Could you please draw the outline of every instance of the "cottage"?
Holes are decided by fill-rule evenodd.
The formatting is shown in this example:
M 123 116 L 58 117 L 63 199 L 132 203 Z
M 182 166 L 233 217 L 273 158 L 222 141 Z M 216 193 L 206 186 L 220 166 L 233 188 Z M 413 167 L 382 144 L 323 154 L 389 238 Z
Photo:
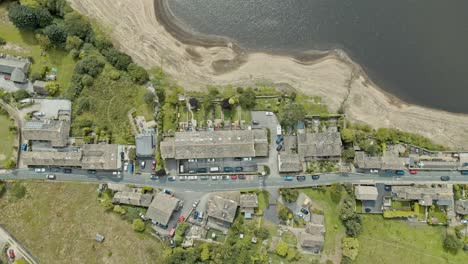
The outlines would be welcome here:
M 441 205 L 452 205 L 453 193 L 452 186 L 445 185 L 442 187 L 435 187 L 424 185 L 417 186 L 392 186 L 392 197 L 394 200 L 405 201 L 418 201 L 419 205 L 430 206 L 434 204 Z
M 324 243 L 324 236 L 320 235 L 314 235 L 304 232 L 300 232 L 298 237 L 299 241 L 299 243 L 302 249 L 310 251 L 318 255 L 321 251 Z
M 151 203 L 153 196 L 150 194 L 144 194 L 140 191 L 139 190 L 133 191 L 120 191 L 115 193 L 112 202 L 115 204 L 125 204 L 143 207 L 148 207 Z
M 139 157 L 150 157 L 154 156 L 154 143 L 153 134 L 147 133 L 145 134 L 140 134 L 135 137 L 136 143 L 136 156 Z
M 236 201 L 229 199 L 227 199 L 217 195 L 212 195 L 208 202 L 208 221 L 212 222 L 221 227 L 229 228 L 233 222 L 235 217 L 238 205 Z
M 164 193 L 157 193 L 150 204 L 145 217 L 152 220 L 152 222 L 159 223 L 160 225 L 167 226 L 172 215 L 173 215 L 174 211 L 178 210 L 180 200 Z
M 339 160 L 341 156 L 342 146 L 341 136 L 339 132 L 335 132 L 327 131 L 328 132 L 314 133 L 306 133 L 297 135 L 298 139 L 298 152 L 302 159 L 307 161 L 322 160 Z
M 288 172 L 298 172 L 302 170 L 302 166 L 299 155 L 297 154 L 279 154 L 278 157 L 278 162 L 279 172 L 287 173 Z
M 2 53 L 3 57 L 0 57 L 0 73 L 10 75 L 10 80 L 14 82 L 21 83 L 26 83 L 27 81 L 27 74 L 30 64 L 30 62 L 26 59 L 12 56 L 4 55 Z
M 457 214 L 464 215 L 468 215 L 468 200 L 457 200 L 455 203 L 455 211 Z
M 249 214 L 253 214 L 256 208 L 258 208 L 258 198 L 256 194 L 254 193 L 250 193 L 248 194 L 244 194 L 240 195 L 240 210 L 242 213 Z
M 24 140 L 45 142 L 49 143 L 51 147 L 63 147 L 67 146 L 70 130 L 70 123 L 66 121 L 60 120 L 40 120 L 36 121 L 26 121 L 22 129 Z
M 355 186 L 355 195 L 357 200 L 361 200 L 373 201 L 377 200 L 378 196 L 378 191 L 376 187 L 374 186 Z

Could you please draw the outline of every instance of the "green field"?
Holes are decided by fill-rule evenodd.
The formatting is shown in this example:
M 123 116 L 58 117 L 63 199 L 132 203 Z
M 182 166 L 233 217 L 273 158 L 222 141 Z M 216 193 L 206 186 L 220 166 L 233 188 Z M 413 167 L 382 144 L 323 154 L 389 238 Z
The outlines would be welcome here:
M 0 167 L 4 165 L 6 161 L 12 158 L 15 134 L 9 130 L 10 126 L 14 125 L 14 124 L 7 115 L 0 114 Z
M 359 238 L 360 247 L 358 256 L 355 262 L 364 264 L 371 263 L 389 264 L 398 263 L 426 264 L 427 263 L 467 263 L 468 254 L 461 251 L 454 255 L 443 250 L 443 238 L 445 234 L 445 227 L 425 226 L 410 226 L 406 222 L 399 220 L 384 220 L 382 216 L 378 215 L 361 215 L 363 222 L 363 231 Z
M 66 51 L 54 49 L 51 49 L 41 55 L 41 49 L 36 40 L 34 32 L 20 32 L 15 26 L 8 22 L 8 17 L 6 8 L 7 4 L 5 3 L 0 5 L 0 36 L 5 39 L 7 43 L 15 45 L 15 47 L 11 49 L 6 49 L 0 45 L 0 53 L 6 53 L 19 56 L 32 57 L 34 61 L 31 67 L 30 72 L 38 71 L 45 66 L 58 69 L 57 80 L 60 84 L 61 92 L 64 92 L 69 85 L 75 64 L 75 62 L 71 56 Z
M 148 233 L 137 233 L 133 231 L 132 225 L 114 213 L 106 213 L 104 208 L 98 203 L 96 189 L 98 185 L 92 184 L 38 182 L 29 181 L 21 183 L 26 187 L 26 196 L 15 202 L 10 202 L 10 190 L 0 200 L 1 215 L 0 222 L 10 233 L 30 250 L 40 263 L 162 263 L 163 245 L 156 239 Z M 104 235 L 106 240 L 102 243 L 94 241 L 96 233 Z

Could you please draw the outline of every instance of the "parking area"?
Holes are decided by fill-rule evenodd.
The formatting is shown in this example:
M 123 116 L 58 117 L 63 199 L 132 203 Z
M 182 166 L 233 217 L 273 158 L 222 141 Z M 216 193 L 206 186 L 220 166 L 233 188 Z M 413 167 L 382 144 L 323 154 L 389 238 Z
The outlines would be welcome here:
M 220 159 L 201 159 L 183 160 L 179 161 L 179 173 L 199 174 L 222 173 L 255 173 L 257 170 L 257 166 L 255 158 L 222 158 Z M 183 168 L 183 170 L 180 169 Z
M 1 74 L 0 72 L 0 88 L 5 90 L 9 92 L 15 92 L 21 89 L 23 89 L 31 93 L 33 90 L 32 83 L 29 82 L 24 84 L 16 83 L 10 80 L 6 80 L 5 77 L 10 75 Z
M 137 171 L 141 173 L 151 173 L 155 172 L 156 164 L 154 158 L 137 158 L 136 161 Z

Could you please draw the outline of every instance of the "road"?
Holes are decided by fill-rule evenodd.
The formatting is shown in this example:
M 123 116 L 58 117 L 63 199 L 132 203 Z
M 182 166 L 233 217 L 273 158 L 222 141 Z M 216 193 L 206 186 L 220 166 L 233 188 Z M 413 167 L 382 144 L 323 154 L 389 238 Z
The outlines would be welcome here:
M 214 180 L 210 179 L 206 180 L 196 179 L 198 180 L 174 181 L 168 181 L 166 176 L 159 180 L 151 180 L 149 174 L 134 175 L 124 174 L 119 177 L 110 175 L 110 173 L 99 172 L 95 175 L 87 174 L 86 171 L 74 170 L 72 174 L 66 174 L 54 172 L 58 181 L 71 181 L 96 183 L 103 182 L 113 182 L 125 184 L 134 184 L 152 186 L 158 188 L 166 188 L 186 192 L 209 192 L 231 190 L 237 190 L 255 188 L 262 188 L 269 189 L 281 187 L 309 187 L 332 184 L 337 182 L 342 183 L 347 183 L 362 184 L 369 183 L 371 184 L 379 182 L 390 184 L 413 183 L 442 183 L 440 177 L 444 175 L 450 176 L 450 180 L 446 183 L 468 183 L 468 176 L 464 176 L 457 172 L 420 172 L 415 175 L 406 175 L 399 177 L 393 175 L 363 174 L 353 173 L 343 177 L 339 174 L 322 174 L 319 180 L 314 180 L 308 175 L 305 181 L 297 181 L 294 177 L 294 181 L 286 181 L 282 178 L 269 176 L 262 180 L 257 176 L 249 176 L 244 180 L 233 180 L 229 179 L 225 180 Z M 46 180 L 46 173 L 36 173 L 30 169 L 19 169 L 0 174 L 0 179 L 25 179 Z
M 21 255 L 27 262 L 28 263 L 32 264 L 36 264 L 38 263 L 36 260 L 24 246 L 20 244 L 17 240 L 2 227 L 0 225 L 0 242 L 3 241 L 9 244 L 9 248 L 11 248 L 14 250 L 15 254 L 18 260 Z
M 278 153 L 276 150 L 276 146 L 275 142 L 277 133 L 277 127 L 279 123 L 276 115 L 267 116 L 265 111 L 252 111 L 252 120 L 258 122 L 258 125 L 253 125 L 253 128 L 265 128 L 270 130 L 270 136 L 269 153 L 268 157 L 264 158 L 260 157 L 255 158 L 255 159 L 259 165 L 267 165 L 270 169 L 270 174 L 274 177 L 279 177 L 278 164 Z

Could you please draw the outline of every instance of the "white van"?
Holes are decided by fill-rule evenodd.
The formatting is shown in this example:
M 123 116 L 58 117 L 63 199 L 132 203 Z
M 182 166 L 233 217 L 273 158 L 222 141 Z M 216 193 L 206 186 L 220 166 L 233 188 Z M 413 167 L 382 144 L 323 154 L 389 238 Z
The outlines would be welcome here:
M 219 167 L 210 167 L 210 172 L 219 172 L 220 168 L 219 170 Z

